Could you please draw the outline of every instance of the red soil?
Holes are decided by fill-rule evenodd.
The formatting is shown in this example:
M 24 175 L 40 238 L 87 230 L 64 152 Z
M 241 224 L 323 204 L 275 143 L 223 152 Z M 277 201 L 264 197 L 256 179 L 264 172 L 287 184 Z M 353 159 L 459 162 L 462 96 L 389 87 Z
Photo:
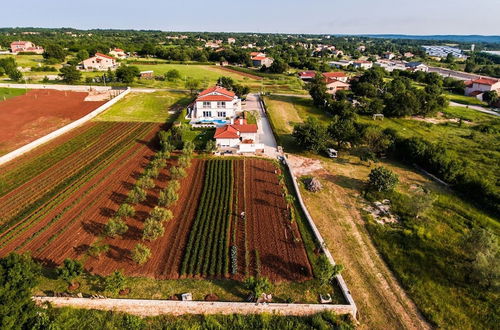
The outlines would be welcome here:
M 7 99 L 7 100 L 0 102 L 0 121 L 3 127 L 0 131 L 0 154 L 9 152 L 23 145 L 33 141 L 75 120 L 80 118 L 94 110 L 106 101 L 83 101 L 88 94 L 87 92 L 77 92 L 50 90 L 30 90 L 26 94 Z

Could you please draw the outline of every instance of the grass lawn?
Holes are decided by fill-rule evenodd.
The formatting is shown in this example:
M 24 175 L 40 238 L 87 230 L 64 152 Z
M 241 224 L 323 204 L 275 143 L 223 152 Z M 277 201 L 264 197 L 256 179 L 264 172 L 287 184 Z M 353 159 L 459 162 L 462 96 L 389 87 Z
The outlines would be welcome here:
M 21 95 L 23 95 L 26 93 L 26 89 L 18 88 L 0 88 L 0 101 L 3 101 L 9 98 Z
M 272 95 L 264 97 L 267 107 L 269 118 L 274 131 L 277 136 L 279 144 L 283 146 L 286 151 L 293 152 L 298 151 L 291 134 L 295 124 L 301 123 L 307 119 L 307 117 L 313 117 L 326 123 L 330 120 L 330 117 L 320 110 L 314 107 L 312 103 L 312 99 L 298 96 L 284 96 Z
M 383 161 L 369 166 L 353 156 L 345 153 L 339 160 L 320 158 L 326 173 L 317 174 L 324 187 L 321 192 L 313 193 L 303 190 L 305 201 L 335 258 L 346 266 L 344 273 L 355 299 L 364 296 L 362 291 L 370 290 L 371 281 L 379 282 L 378 276 L 389 277 L 383 270 L 371 273 L 367 264 L 376 262 L 372 257 L 369 262 L 363 252 L 369 244 L 365 235 L 357 236 L 356 232 L 369 232 L 378 249 L 425 316 L 438 327 L 470 329 L 475 328 L 493 328 L 498 320 L 495 301 L 500 297 L 494 290 L 484 289 L 466 279 L 467 273 L 462 260 L 468 257 L 461 244 L 465 236 L 473 227 L 479 226 L 500 234 L 499 221 L 490 217 L 449 190 L 433 182 L 413 169 L 391 161 Z M 367 205 L 361 194 L 371 168 L 382 165 L 397 173 L 400 179 L 397 191 L 408 196 L 415 195 L 415 187 L 421 187 L 431 192 L 435 202 L 419 218 L 391 225 L 381 225 L 372 220 L 363 209 Z M 361 315 L 368 313 L 367 320 L 370 326 L 381 326 L 393 317 L 384 307 L 382 312 L 373 303 L 385 305 L 386 301 L 357 300 Z
M 450 101 L 462 104 L 471 105 L 487 106 L 487 103 L 480 100 L 474 97 L 449 93 L 444 94 Z
M 0 55 L 0 59 L 10 57 L 14 58 L 18 66 L 25 68 L 28 67 L 36 67 L 45 65 L 44 60 L 42 55 Z M 57 69 L 56 71 L 46 72 L 37 72 L 33 71 L 33 72 L 27 71 L 29 72 L 23 72 L 23 76 L 36 78 L 43 79 L 47 75 L 53 75 L 58 73 Z M 50 65 L 48 66 L 59 68 L 63 66 L 60 63 L 55 65 Z
M 100 115 L 96 120 L 105 121 L 126 121 L 133 122 L 137 121 L 144 122 L 166 122 L 170 115 L 167 111 L 186 106 L 191 100 L 188 94 L 184 93 L 170 92 L 155 92 L 153 93 L 131 93 Z
M 131 292 L 125 297 L 130 298 L 155 299 L 168 299 L 174 295 L 179 295 L 186 292 L 192 292 L 194 300 L 203 300 L 206 295 L 214 293 L 223 301 L 245 301 L 248 296 L 249 291 L 244 288 L 243 282 L 232 280 L 177 279 L 173 280 L 157 280 L 150 278 L 128 277 L 124 287 L 131 288 Z M 284 282 L 273 284 L 273 302 L 284 302 L 289 301 L 305 303 L 318 303 L 318 293 L 323 291 L 318 280 L 310 280 L 302 283 Z M 48 294 L 52 292 L 66 292 L 68 288 L 68 283 L 58 278 L 54 269 L 44 269 L 39 285 L 35 289 L 35 294 L 39 295 Z M 85 274 L 75 280 L 82 285 L 75 291 L 87 294 L 103 294 L 103 277 Z M 330 292 L 337 303 L 345 303 L 338 287 L 332 287 Z M 115 293 L 105 292 L 106 297 L 126 298 Z

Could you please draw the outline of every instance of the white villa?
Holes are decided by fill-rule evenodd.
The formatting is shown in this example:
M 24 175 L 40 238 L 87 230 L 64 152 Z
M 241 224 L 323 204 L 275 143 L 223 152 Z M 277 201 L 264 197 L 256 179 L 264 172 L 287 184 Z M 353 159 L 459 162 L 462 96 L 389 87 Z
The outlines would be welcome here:
M 79 63 L 78 69 L 82 70 L 91 71 L 106 71 L 109 69 L 114 69 L 118 66 L 115 58 L 101 53 L 96 53 L 95 55 Z
M 218 150 L 227 149 L 236 149 L 236 153 L 254 153 L 264 149 L 264 145 L 258 143 L 257 138 L 258 126 L 255 124 L 247 124 L 246 120 L 242 118 L 237 118 L 236 121 L 232 120 L 230 124 L 217 128 L 214 137 Z
M 191 119 L 191 124 L 215 123 L 217 127 L 223 125 L 229 122 L 230 119 L 234 118 L 241 113 L 241 100 L 232 92 L 220 86 L 215 86 L 205 90 L 200 93 L 195 101 L 188 109 L 188 115 Z
M 123 49 L 117 48 L 115 48 L 109 52 L 110 55 L 116 58 L 121 59 L 125 59 L 127 56 Z

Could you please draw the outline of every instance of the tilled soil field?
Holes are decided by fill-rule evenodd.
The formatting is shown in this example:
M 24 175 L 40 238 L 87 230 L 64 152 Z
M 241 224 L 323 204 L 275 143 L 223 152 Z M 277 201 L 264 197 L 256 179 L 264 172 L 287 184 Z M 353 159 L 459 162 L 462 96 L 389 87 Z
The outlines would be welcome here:
M 30 90 L 26 94 L 7 99 L 7 100 L 0 102 L 0 121 L 2 125 L 0 132 L 0 155 L 4 154 L 45 135 L 69 123 L 82 117 L 91 112 L 107 101 L 84 101 L 88 94 L 87 92 L 79 92 L 48 90 Z

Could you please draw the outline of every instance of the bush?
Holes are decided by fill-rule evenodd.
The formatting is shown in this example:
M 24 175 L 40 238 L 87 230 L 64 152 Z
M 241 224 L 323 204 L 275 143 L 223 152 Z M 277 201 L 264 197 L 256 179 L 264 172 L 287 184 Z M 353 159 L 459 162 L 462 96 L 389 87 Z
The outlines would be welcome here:
M 114 238 L 127 232 L 128 228 L 128 227 L 125 223 L 121 218 L 113 218 L 108 221 L 108 222 L 105 227 L 105 234 L 106 236 Z
M 150 189 L 154 187 L 155 185 L 154 180 L 151 178 L 146 176 L 142 176 L 136 183 L 136 186 L 141 188 L 144 189 Z
M 167 207 L 175 203 L 178 199 L 179 198 L 178 194 L 175 189 L 171 186 L 167 186 L 167 188 L 161 191 L 159 195 L 159 200 L 158 202 L 160 206 L 167 206 Z
M 149 248 L 144 245 L 139 243 L 134 248 L 132 252 L 132 258 L 134 262 L 141 265 L 148 261 L 148 260 L 151 256 L 151 252 Z
M 272 285 L 268 278 L 262 277 L 250 277 L 245 280 L 244 284 L 245 288 L 251 291 L 255 299 L 259 297 L 264 293 L 272 289 Z
M 105 278 L 104 285 L 104 290 L 108 292 L 115 293 L 118 291 L 123 289 L 125 284 L 125 278 L 123 274 L 119 271 L 115 271 L 115 272 Z
M 143 236 L 142 239 L 144 240 L 153 241 L 164 235 L 165 230 L 161 222 L 155 220 L 151 218 L 147 218 L 144 224 L 143 232 Z
M 142 202 L 147 199 L 147 195 L 146 191 L 141 188 L 137 186 L 132 190 L 130 191 L 127 198 L 127 202 L 133 204 L 140 203 L 138 202 Z
M 161 207 L 155 206 L 153 210 L 152 210 L 150 214 L 150 218 L 154 219 L 156 221 L 163 222 L 171 220 L 173 216 L 172 212 L 169 210 Z
M 83 266 L 81 262 L 77 260 L 73 260 L 69 258 L 65 259 L 63 265 L 59 268 L 57 270 L 58 277 L 66 281 L 71 283 L 71 281 L 75 278 L 79 276 L 83 273 Z
M 123 203 L 125 204 L 120 205 L 119 209 L 117 210 L 116 215 L 118 217 L 133 217 L 135 214 L 135 210 L 133 206 L 129 204 Z
M 186 172 L 183 168 L 177 167 L 172 167 L 170 172 L 171 176 L 172 179 L 177 180 L 186 177 Z
M 394 190 L 394 189 L 397 184 L 399 180 L 397 175 L 390 170 L 382 166 L 372 169 L 369 175 L 369 180 L 368 185 L 370 190 L 374 190 L 380 192 L 386 192 Z
M 187 155 L 181 155 L 178 160 L 178 166 L 182 168 L 188 168 L 191 164 L 191 157 Z
M 100 245 L 95 243 L 91 245 L 87 251 L 88 254 L 93 257 L 98 258 L 103 253 L 107 252 L 109 249 L 109 245 Z

